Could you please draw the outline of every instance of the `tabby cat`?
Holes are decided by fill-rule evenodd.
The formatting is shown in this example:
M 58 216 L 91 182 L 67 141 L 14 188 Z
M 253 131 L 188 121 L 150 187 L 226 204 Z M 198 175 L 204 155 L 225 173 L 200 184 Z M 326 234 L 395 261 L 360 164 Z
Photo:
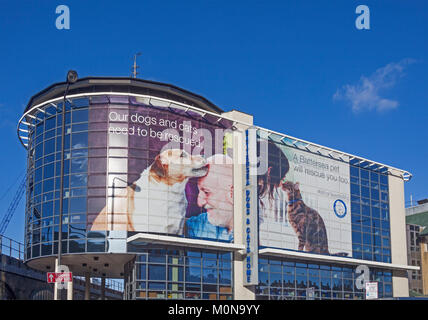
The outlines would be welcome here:
M 300 190 L 299 189 L 299 182 L 295 183 L 288 181 L 283 181 L 281 185 L 288 198 L 288 203 L 287 210 L 289 222 L 296 233 L 299 242 L 298 246 L 298 250 L 314 253 L 323 254 L 329 254 L 328 246 L 327 231 L 323 219 L 317 211 L 309 207 L 303 202 Z

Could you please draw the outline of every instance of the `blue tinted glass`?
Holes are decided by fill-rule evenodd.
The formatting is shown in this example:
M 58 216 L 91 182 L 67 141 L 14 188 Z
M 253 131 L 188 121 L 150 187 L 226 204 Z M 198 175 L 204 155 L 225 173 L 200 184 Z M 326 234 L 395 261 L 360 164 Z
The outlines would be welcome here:
M 380 218 L 380 209 L 375 207 L 372 207 L 372 217 L 375 218 Z
M 387 202 L 389 200 L 388 195 L 388 193 L 382 192 L 381 193 L 381 200 L 385 202 Z
M 191 282 L 201 282 L 201 268 L 199 267 L 186 267 L 186 281 Z
M 365 179 L 369 179 L 369 171 L 365 170 L 366 169 L 362 169 L 360 170 L 361 178 Z
M 360 184 L 360 182 L 359 178 L 356 177 L 352 177 L 351 175 L 350 179 L 351 183 L 358 184 Z
M 43 169 L 44 179 L 50 178 L 54 176 L 54 165 L 52 162 L 51 164 L 45 165 Z
M 362 208 L 362 215 L 365 216 L 370 216 L 370 207 L 368 206 L 363 205 Z
M 36 146 L 35 151 L 35 158 L 36 160 L 42 157 L 43 155 L 43 144 L 40 144 Z
M 386 185 L 388 184 L 388 176 L 386 175 L 381 174 L 380 177 L 380 183 Z
M 56 124 L 56 117 L 52 117 L 47 120 L 46 119 L 45 130 L 47 131 L 51 129 L 55 128 Z
M 390 220 L 389 219 L 389 211 L 387 210 L 382 210 L 382 219 L 386 221 Z
M 359 169 L 357 167 L 351 166 L 350 167 L 350 175 L 354 177 L 357 177 L 358 179 L 359 175 Z
M 361 212 L 360 207 L 361 206 L 353 203 L 351 203 L 351 213 L 356 214 L 360 214 Z
M 375 189 L 371 189 L 371 199 L 375 200 L 379 200 L 379 190 Z
M 71 168 L 71 172 L 74 173 L 86 173 L 87 171 L 87 158 L 74 158 L 72 159 Z
M 86 186 L 87 184 L 87 175 L 85 174 L 73 174 L 75 175 L 70 175 L 70 186 L 71 188 L 78 187 Z
M 85 213 L 86 211 L 86 202 L 87 204 L 86 198 L 71 198 L 70 201 L 70 213 Z
M 361 187 L 361 195 L 364 197 L 368 198 L 370 197 L 370 193 L 369 188 L 365 187 Z
M 73 123 L 83 122 L 87 122 L 88 120 L 88 109 L 84 109 L 80 110 L 74 110 L 73 113 L 72 118 L 73 116 Z
M 352 242 L 356 244 L 361 244 L 361 233 L 359 232 L 353 232 L 352 235 Z
M 203 281 L 206 283 L 217 283 L 218 276 L 217 273 L 217 269 L 209 268 L 204 268 L 203 271 Z
M 374 172 L 370 172 L 370 175 L 371 181 L 375 181 L 378 182 L 379 178 L 379 174 Z
M 361 219 L 362 219 L 360 215 L 353 214 L 351 220 L 351 221 L 354 225 L 355 222 L 356 224 L 361 223 Z
M 164 265 L 153 265 L 149 264 L 148 267 L 148 280 L 166 280 L 166 266 Z
M 72 134 L 72 147 L 73 149 L 82 148 L 87 148 L 88 146 L 88 133 L 86 132 L 82 132 L 80 133 L 76 133 Z
M 54 179 L 46 179 L 48 180 L 44 180 L 43 185 L 43 191 L 44 193 L 52 191 L 54 188 Z
M 351 194 L 356 195 L 360 195 L 360 190 L 359 185 L 353 184 L 351 184 Z

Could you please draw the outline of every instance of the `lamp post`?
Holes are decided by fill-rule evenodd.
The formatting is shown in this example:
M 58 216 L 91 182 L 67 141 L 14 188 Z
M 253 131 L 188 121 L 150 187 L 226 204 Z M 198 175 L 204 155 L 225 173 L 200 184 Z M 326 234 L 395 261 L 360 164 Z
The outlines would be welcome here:
M 72 70 L 68 71 L 66 81 L 67 85 L 64 93 L 62 111 L 62 116 L 61 139 L 61 159 L 60 182 L 59 221 L 58 249 L 58 257 L 55 266 L 55 271 L 57 272 L 59 266 L 61 266 L 62 242 L 62 224 L 63 204 L 64 182 L 64 160 L 65 126 L 66 102 L 66 97 L 68 93 L 69 86 L 77 81 L 78 76 L 76 71 Z M 58 296 L 60 298 L 58 291 L 59 290 L 57 281 L 55 283 L 55 300 L 58 300 Z

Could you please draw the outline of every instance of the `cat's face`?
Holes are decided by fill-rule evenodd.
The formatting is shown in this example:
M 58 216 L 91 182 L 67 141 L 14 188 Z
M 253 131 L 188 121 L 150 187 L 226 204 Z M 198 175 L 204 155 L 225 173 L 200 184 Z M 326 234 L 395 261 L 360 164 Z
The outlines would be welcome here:
M 287 181 L 283 180 L 281 184 L 282 188 L 285 192 L 288 198 L 288 201 L 293 200 L 295 197 L 296 191 L 299 191 L 299 183 L 294 183 L 290 181 Z

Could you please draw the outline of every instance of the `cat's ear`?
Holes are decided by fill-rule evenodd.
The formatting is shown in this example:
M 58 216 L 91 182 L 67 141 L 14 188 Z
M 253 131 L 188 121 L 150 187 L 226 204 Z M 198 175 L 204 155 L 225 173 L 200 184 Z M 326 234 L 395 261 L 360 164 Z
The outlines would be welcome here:
M 300 185 L 299 182 L 296 182 L 294 185 L 294 189 L 297 190 L 299 190 Z

